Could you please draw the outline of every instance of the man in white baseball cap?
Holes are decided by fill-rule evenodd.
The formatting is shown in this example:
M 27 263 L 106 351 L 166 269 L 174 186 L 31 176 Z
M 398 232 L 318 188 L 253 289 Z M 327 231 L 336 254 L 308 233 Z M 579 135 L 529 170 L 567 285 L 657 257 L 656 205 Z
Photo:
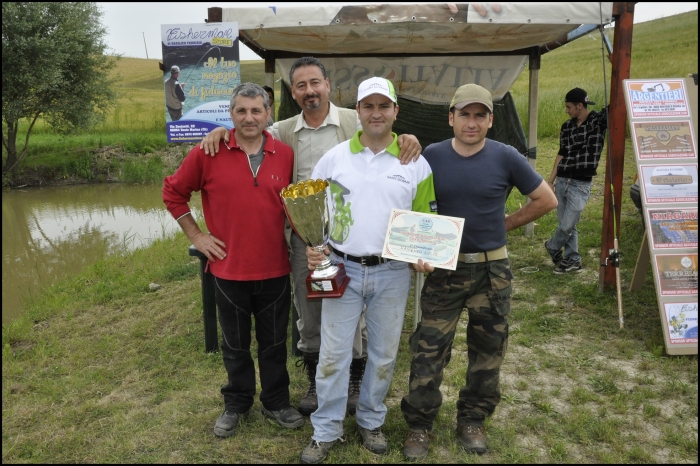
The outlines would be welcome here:
M 365 448 L 378 455 L 387 452 L 387 441 L 381 430 L 387 411 L 384 401 L 390 385 L 398 348 L 411 279 L 408 263 L 382 258 L 381 254 L 392 208 L 432 213 L 436 204 L 430 168 L 422 156 L 405 166 L 400 163 L 397 135 L 391 130 L 399 110 L 393 83 L 383 78 L 373 77 L 359 84 L 356 110 L 362 127 L 350 140 L 336 145 L 321 158 L 313 171 L 312 178 L 329 180 L 329 200 L 333 208 L 331 215 L 337 224 L 342 223 L 344 227 L 331 230 L 328 252 L 332 263 L 343 263 L 350 282 L 341 298 L 324 299 L 322 304 L 321 343 L 316 380 L 318 409 L 309 416 L 315 430 L 312 439 L 301 455 L 301 463 L 320 463 L 334 444 L 343 440 L 348 388 L 347 374 L 352 360 L 353 335 L 365 307 L 368 355 L 356 410 L 356 424 Z M 323 258 L 323 254 L 307 247 L 309 269 L 314 270 Z

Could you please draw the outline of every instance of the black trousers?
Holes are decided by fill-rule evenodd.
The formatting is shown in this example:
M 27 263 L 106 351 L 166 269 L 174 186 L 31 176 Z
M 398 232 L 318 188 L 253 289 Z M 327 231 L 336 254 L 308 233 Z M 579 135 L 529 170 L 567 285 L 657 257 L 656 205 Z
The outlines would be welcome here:
M 256 390 L 255 369 L 250 351 L 252 322 L 254 315 L 256 340 L 258 344 L 258 362 L 262 388 L 260 399 L 266 409 L 274 411 L 290 406 L 289 395 L 289 377 L 286 366 L 287 358 L 287 331 L 290 309 L 290 284 L 289 276 L 253 281 L 234 281 L 215 278 L 218 315 L 222 333 L 222 353 L 224 365 L 228 374 L 228 383 L 221 389 L 227 412 L 246 413 L 253 404 Z

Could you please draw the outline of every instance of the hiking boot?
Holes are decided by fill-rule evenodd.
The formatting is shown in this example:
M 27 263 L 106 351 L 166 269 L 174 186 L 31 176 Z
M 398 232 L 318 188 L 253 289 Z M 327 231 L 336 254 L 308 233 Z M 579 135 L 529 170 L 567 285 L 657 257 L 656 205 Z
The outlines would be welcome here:
M 318 442 L 312 439 L 310 443 L 303 451 L 300 459 L 302 464 L 314 464 L 322 462 L 327 457 L 330 450 L 338 441 L 344 441 L 343 437 L 330 442 Z
M 461 446 L 467 451 L 482 454 L 487 451 L 486 438 L 483 426 L 460 425 L 457 430 L 461 438 Z
M 217 418 L 214 428 L 214 433 L 217 437 L 226 438 L 234 435 L 241 418 L 247 415 L 247 413 L 237 413 L 225 411 Z
M 318 408 L 318 401 L 317 397 L 315 376 L 319 357 L 319 353 L 304 353 L 303 358 L 297 362 L 297 367 L 303 365 L 307 373 L 307 377 L 309 385 L 306 393 L 299 403 L 298 410 L 303 416 L 308 416 Z
M 416 430 L 410 429 L 407 437 L 404 442 L 403 453 L 408 460 L 414 460 L 421 459 L 427 456 L 429 448 L 429 436 L 426 430 Z
M 560 248 L 556 253 L 552 253 L 551 250 L 548 245 L 549 244 L 549 240 L 545 241 L 544 246 L 550 257 L 552 261 L 555 266 L 559 266 L 559 265 L 563 258 L 563 254 Z
M 559 265 L 552 271 L 556 274 L 564 274 L 572 272 L 574 273 L 578 273 L 582 272 L 582 265 L 580 261 L 576 261 L 572 260 L 567 257 L 563 259 Z
M 274 421 L 281 426 L 289 429 L 302 427 L 305 421 L 302 415 L 297 410 L 290 406 L 276 411 L 271 411 L 263 407 L 262 410 L 262 414 Z
M 350 377 L 348 391 L 347 410 L 349 415 L 355 415 L 360 392 L 361 385 L 366 363 L 366 358 L 353 358 L 350 368 Z
M 372 430 L 366 429 L 358 425 L 356 426 L 362 438 L 364 447 L 373 453 L 378 454 L 384 454 L 387 450 L 387 441 L 384 435 L 381 431 L 381 426 Z

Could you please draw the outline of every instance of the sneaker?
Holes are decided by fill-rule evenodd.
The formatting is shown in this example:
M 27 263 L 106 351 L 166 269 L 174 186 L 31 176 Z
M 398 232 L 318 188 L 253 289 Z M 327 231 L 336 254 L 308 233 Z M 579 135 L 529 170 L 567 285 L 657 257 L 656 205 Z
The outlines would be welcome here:
M 544 246 L 549 255 L 550 255 L 551 259 L 555 266 L 558 266 L 562 260 L 563 259 L 563 255 L 561 249 L 557 251 L 557 252 L 553 254 L 550 249 L 548 245 L 549 244 L 549 240 L 545 241 Z
M 571 272 L 578 273 L 582 272 L 582 265 L 580 261 L 576 261 L 566 258 L 561 261 L 561 263 L 552 271 L 556 274 L 565 274 Z
M 322 462 L 327 457 L 330 450 L 338 441 L 344 441 L 343 437 L 330 442 L 318 442 L 313 439 L 302 452 L 300 460 L 302 464 L 314 464 Z
M 372 430 L 366 429 L 358 425 L 356 426 L 362 438 L 364 447 L 373 453 L 378 454 L 384 454 L 387 450 L 387 441 L 384 435 L 381 431 L 381 426 Z
M 429 448 L 429 436 L 426 430 L 410 430 L 408 435 L 404 442 L 403 453 L 408 460 L 414 460 L 421 459 L 427 456 Z
M 460 425 L 457 430 L 459 435 L 460 435 L 462 447 L 467 451 L 482 454 L 487 451 L 486 438 L 483 426 Z
M 263 407 L 262 410 L 262 414 L 274 421 L 281 426 L 285 428 L 298 428 L 304 426 L 304 417 L 296 410 L 292 406 L 275 411 L 270 411 Z
M 247 413 L 237 413 L 225 411 L 217 418 L 214 428 L 214 433 L 217 437 L 226 438 L 234 435 L 241 418 L 247 415 Z

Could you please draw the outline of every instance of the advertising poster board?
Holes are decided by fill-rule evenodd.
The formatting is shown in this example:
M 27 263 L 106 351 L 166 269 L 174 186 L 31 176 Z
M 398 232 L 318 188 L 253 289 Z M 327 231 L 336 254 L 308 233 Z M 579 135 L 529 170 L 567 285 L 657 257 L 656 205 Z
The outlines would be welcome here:
M 664 209 L 647 209 L 649 229 L 651 236 L 651 245 L 654 250 L 658 250 L 691 248 L 698 249 L 698 209 L 680 209 L 666 208 Z
M 696 302 L 667 303 L 664 305 L 666 320 L 666 328 L 670 345 L 689 344 L 698 344 L 698 303 Z
M 229 112 L 230 98 L 236 85 L 240 84 L 240 73 L 238 23 L 233 22 L 222 23 L 181 24 L 161 25 L 162 48 L 164 69 L 164 81 L 166 124 L 166 133 L 168 142 L 200 142 L 203 136 L 219 125 L 229 129 L 233 127 Z
M 661 80 L 647 80 L 643 81 L 625 80 L 630 110 L 630 115 L 632 119 L 643 118 L 674 117 L 683 117 L 688 118 L 690 115 L 688 107 L 687 98 L 684 81 L 680 79 L 669 80 L 663 79 Z
M 666 351 L 670 355 L 697 354 L 698 238 L 698 171 L 696 114 L 697 110 L 697 97 L 689 100 L 688 93 L 697 96 L 697 81 L 665 78 L 655 80 L 625 80 L 625 97 L 637 164 L 644 220 L 647 227 L 638 258 L 630 290 L 640 289 L 644 275 L 651 263 Z
M 694 140 L 691 121 L 670 122 L 657 121 L 649 122 L 633 122 L 634 142 L 639 160 L 656 159 L 685 158 L 694 158 L 697 152 Z
M 693 295 L 697 296 L 698 292 L 698 253 L 692 254 L 657 254 L 655 257 L 657 272 L 658 288 L 662 296 L 672 296 Z
M 646 204 L 677 203 L 698 203 L 698 172 L 697 165 L 680 165 L 650 165 L 642 166 L 640 175 Z

